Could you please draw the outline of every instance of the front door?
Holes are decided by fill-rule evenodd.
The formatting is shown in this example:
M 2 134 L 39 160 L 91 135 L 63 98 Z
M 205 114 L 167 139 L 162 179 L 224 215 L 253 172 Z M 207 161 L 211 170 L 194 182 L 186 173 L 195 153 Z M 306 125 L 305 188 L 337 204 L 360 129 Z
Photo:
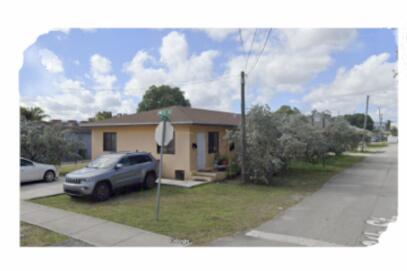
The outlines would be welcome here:
M 206 169 L 206 142 L 205 133 L 197 133 L 196 137 L 197 141 L 197 169 L 200 170 Z

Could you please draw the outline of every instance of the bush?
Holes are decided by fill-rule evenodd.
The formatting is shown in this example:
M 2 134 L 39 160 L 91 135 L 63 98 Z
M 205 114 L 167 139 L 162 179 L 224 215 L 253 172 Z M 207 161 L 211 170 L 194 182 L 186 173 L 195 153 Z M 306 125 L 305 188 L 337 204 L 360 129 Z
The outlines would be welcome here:
M 76 160 L 81 158 L 77 151 L 79 148 L 83 147 L 82 144 L 76 141 L 65 139 L 64 135 L 66 131 L 60 125 L 51 125 L 37 121 L 28 121 L 22 120 L 20 124 L 20 155 L 34 161 L 52 164 L 59 164 L 64 159 L 69 159 Z
M 328 125 L 324 132 L 328 145 L 328 150 L 336 154 L 340 154 L 348 150 L 356 149 L 359 145 L 362 135 L 349 125 L 347 121 L 342 118 L 336 118 Z
M 307 117 L 298 112 L 290 113 L 280 110 L 273 113 L 268 106 L 256 105 L 248 113 L 246 119 L 246 178 L 249 183 L 273 184 L 273 176 L 278 173 L 287 169 L 290 161 L 297 160 L 302 160 L 314 163 L 324 162 L 329 151 L 339 154 L 350 149 L 356 148 L 361 140 L 360 134 L 347 123 L 344 119 L 338 118 L 330 118 L 330 121 L 326 128 L 314 126 Z M 234 130 L 227 133 L 226 138 L 233 142 L 238 155 L 237 162 L 241 164 L 241 151 L 240 130 Z

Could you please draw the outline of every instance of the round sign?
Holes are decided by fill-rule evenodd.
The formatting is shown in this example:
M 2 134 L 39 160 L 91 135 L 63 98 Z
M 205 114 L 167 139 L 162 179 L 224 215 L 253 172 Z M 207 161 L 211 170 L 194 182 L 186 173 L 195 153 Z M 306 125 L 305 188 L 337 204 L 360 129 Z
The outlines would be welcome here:
M 173 139 L 174 129 L 170 122 L 165 122 L 166 124 L 165 129 L 164 142 L 164 146 L 168 145 L 171 141 Z M 160 122 L 155 131 L 155 140 L 158 145 L 161 146 L 163 133 L 164 127 L 164 122 Z

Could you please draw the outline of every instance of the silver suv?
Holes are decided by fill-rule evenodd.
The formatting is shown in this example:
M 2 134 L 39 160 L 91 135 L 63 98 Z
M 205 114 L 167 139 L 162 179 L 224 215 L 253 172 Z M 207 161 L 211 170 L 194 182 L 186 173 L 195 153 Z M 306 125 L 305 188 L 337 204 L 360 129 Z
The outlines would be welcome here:
M 65 180 L 63 186 L 64 192 L 72 197 L 90 196 L 97 201 L 102 201 L 106 200 L 111 196 L 115 189 L 137 184 L 143 184 L 144 188 L 149 189 L 154 187 L 157 174 L 158 163 L 151 154 L 143 152 L 128 152 L 124 153 L 118 153 L 104 154 L 92 161 L 84 168 L 71 172 L 65 176 Z

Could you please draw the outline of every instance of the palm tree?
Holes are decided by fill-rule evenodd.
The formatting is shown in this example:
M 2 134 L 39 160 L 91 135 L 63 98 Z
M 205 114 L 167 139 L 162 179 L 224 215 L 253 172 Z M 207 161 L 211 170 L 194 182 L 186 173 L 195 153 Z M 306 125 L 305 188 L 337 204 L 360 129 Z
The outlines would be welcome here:
M 21 119 L 24 119 L 28 121 L 41 121 L 46 117 L 48 117 L 40 107 L 33 107 L 29 108 L 21 106 L 20 107 L 20 115 Z

